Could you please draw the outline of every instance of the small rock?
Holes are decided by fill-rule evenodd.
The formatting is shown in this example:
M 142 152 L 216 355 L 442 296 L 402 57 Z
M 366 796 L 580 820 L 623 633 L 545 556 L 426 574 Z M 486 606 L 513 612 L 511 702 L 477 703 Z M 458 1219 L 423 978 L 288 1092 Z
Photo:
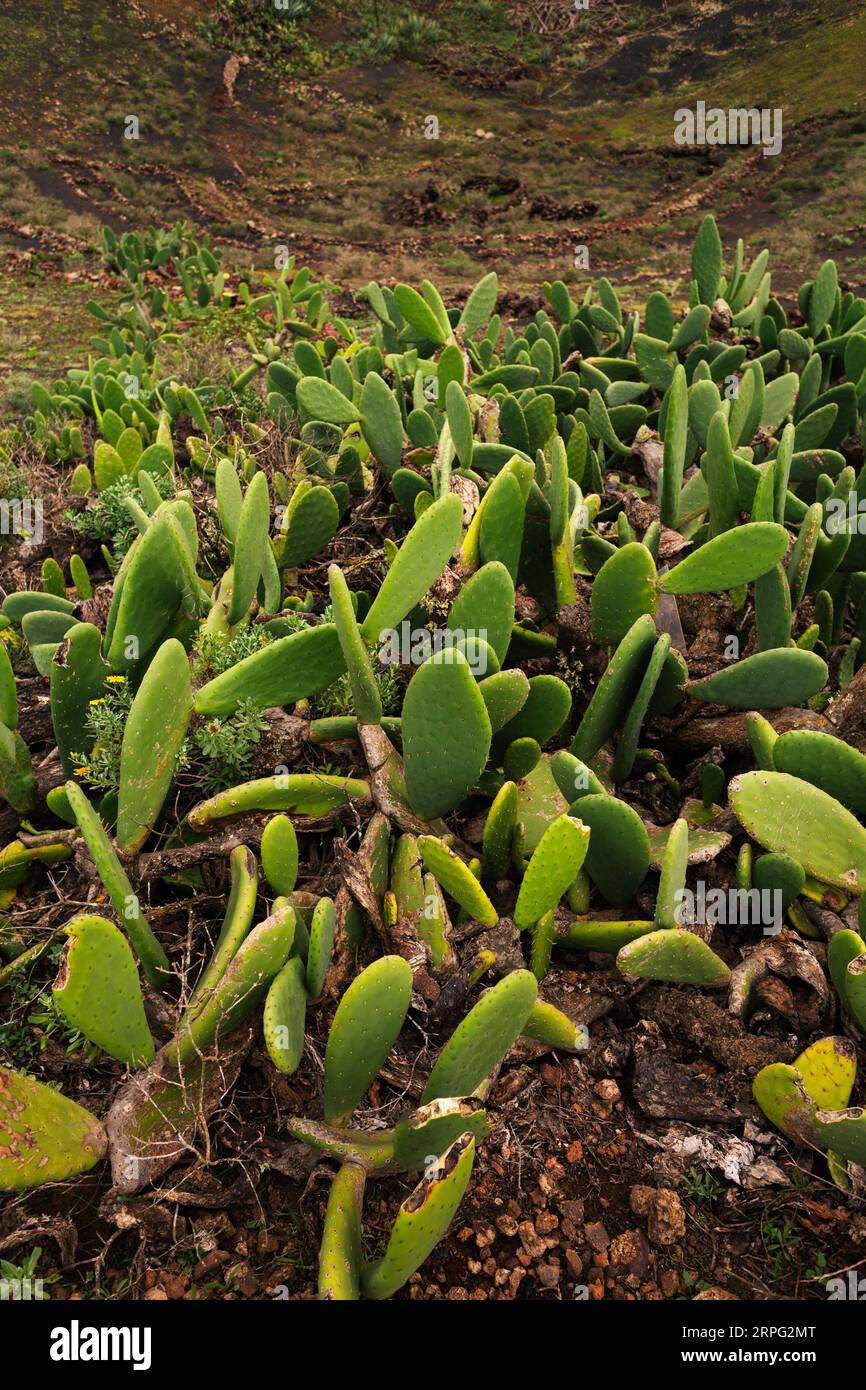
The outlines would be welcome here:
M 585 1238 L 594 1251 L 600 1253 L 606 1250 L 610 1243 L 608 1234 L 603 1224 L 599 1222 L 593 1222 L 585 1225 L 584 1230 L 584 1234 Z
M 626 1268 L 630 1274 L 643 1279 L 648 1271 L 650 1251 L 646 1239 L 640 1230 L 634 1229 L 615 1237 L 610 1246 L 610 1255 L 611 1263 Z
M 219 1249 L 215 1249 L 205 1255 L 196 1265 L 193 1272 L 193 1279 L 197 1282 L 211 1277 L 218 1273 L 222 1267 L 230 1258 L 228 1252 Z
M 612 1106 L 621 1099 L 621 1094 L 620 1089 L 616 1081 L 611 1078 L 607 1078 L 598 1081 L 593 1088 L 596 1095 L 606 1104 Z
M 674 1244 L 685 1235 L 686 1226 L 684 1209 L 678 1195 L 667 1189 L 661 1189 L 656 1192 L 648 1215 L 648 1236 L 652 1243 L 665 1246 Z
M 537 1259 L 546 1252 L 546 1243 L 538 1235 L 531 1221 L 525 1221 L 519 1224 L 519 1230 L 521 1245 L 525 1253 L 532 1259 Z
M 739 1301 L 738 1296 L 718 1286 L 710 1286 L 710 1287 L 698 1293 L 692 1301 L 711 1300 L 719 1300 Z
M 540 1284 L 545 1288 L 553 1288 L 558 1286 L 560 1279 L 560 1270 L 558 1266 L 550 1263 L 540 1263 L 537 1267 L 535 1271 Z
M 571 1248 L 566 1248 L 564 1253 L 570 1276 L 576 1281 L 580 1282 L 583 1272 L 583 1262 L 579 1254 Z
M 629 1201 L 632 1212 L 639 1217 L 646 1217 L 649 1211 L 656 1194 L 656 1189 L 645 1185 L 637 1184 L 631 1188 Z

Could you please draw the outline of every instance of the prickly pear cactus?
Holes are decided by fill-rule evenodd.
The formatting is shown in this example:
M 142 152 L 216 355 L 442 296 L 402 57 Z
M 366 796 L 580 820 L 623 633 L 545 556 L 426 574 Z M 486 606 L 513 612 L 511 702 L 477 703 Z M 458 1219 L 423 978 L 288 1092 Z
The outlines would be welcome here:
M 403 704 L 402 727 L 406 789 L 411 807 L 421 817 L 428 820 L 454 810 L 475 785 L 486 763 L 492 735 L 487 709 L 465 658 L 457 649 L 446 649 L 418 668 L 407 689 Z
M 366 968 L 349 987 L 339 1005 L 329 1034 L 325 1057 L 325 1119 L 329 1124 L 344 1125 L 357 1108 L 387 1057 L 403 1025 L 412 993 L 412 970 L 400 956 L 385 956 Z
M 102 916 L 79 916 L 66 926 L 67 941 L 57 977 L 52 987 L 52 997 L 73 1028 L 77 1028 L 92 1042 L 133 1069 L 149 1064 L 153 1060 L 155 1048 L 145 1015 L 138 975 L 131 949 L 119 929 Z
M 0 1065 L 0 1191 L 15 1191 L 45 1183 L 64 1181 L 88 1170 L 101 1160 L 107 1150 L 107 1137 L 101 1123 L 88 1112 L 55 1090 Z

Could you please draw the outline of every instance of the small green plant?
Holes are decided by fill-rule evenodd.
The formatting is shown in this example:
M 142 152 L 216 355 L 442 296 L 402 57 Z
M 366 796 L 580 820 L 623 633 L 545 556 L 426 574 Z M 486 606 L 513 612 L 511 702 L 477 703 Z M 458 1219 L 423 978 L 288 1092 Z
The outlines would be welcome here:
M 108 677 L 105 688 L 106 693 L 89 701 L 84 724 L 85 747 L 72 753 L 76 776 L 97 790 L 107 793 L 116 793 L 120 785 L 120 764 L 123 736 L 133 701 L 133 693 L 124 677 Z
M 138 534 L 138 530 L 127 505 L 127 498 L 141 506 L 144 499 L 133 479 L 122 477 L 99 492 L 92 504 L 82 511 L 66 511 L 65 519 L 79 535 L 107 545 L 116 561 L 122 561 Z M 174 485 L 170 475 L 153 479 L 160 498 L 168 498 L 172 493 Z
M 56 1272 L 43 1277 L 37 1274 L 37 1268 L 42 1255 L 42 1248 L 36 1245 L 19 1264 L 0 1258 L 0 1291 L 5 1284 L 14 1297 L 18 1296 L 34 1299 L 46 1300 L 51 1297 L 44 1286 L 58 1282 L 60 1276 Z
M 692 1166 L 684 1176 L 683 1181 L 683 1191 L 695 1200 L 703 1204 L 711 1204 L 725 1192 L 725 1186 L 712 1173 Z
M 778 1280 L 797 1262 L 799 1248 L 802 1243 L 802 1238 L 796 1229 L 796 1220 L 794 1216 L 786 1216 L 781 1221 L 777 1221 L 766 1206 L 762 1211 L 760 1227 L 763 1245 L 771 1266 L 773 1280 Z
M 203 719 L 187 740 L 181 755 L 179 765 L 198 782 L 205 794 L 212 795 L 239 782 L 248 774 L 251 762 L 262 736 L 270 726 L 255 701 L 247 699 L 240 703 L 235 713 L 224 718 L 208 717 Z

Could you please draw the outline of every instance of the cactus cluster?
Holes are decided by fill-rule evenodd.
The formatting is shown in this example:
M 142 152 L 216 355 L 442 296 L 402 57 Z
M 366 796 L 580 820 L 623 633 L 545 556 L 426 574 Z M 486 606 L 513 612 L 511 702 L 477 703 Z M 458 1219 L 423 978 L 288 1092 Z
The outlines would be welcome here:
M 82 1172 L 109 1151 L 116 1188 L 132 1195 L 180 1160 L 253 1046 L 284 1077 L 300 1071 L 311 1033 L 326 1039 L 318 1112 L 289 1120 L 289 1134 L 336 1164 L 320 1250 L 321 1298 L 387 1297 L 403 1285 L 445 1233 L 469 1181 L 495 1074 L 514 1044 L 580 1052 L 588 1036 L 549 988 L 561 953 L 613 957 L 621 989 L 643 979 L 728 992 L 731 1009 L 746 1015 L 760 964 L 752 942 L 683 910 L 705 871 L 726 889 L 779 895 L 783 929 L 792 939 L 820 937 L 810 905 L 847 910 L 866 897 L 866 757 L 846 738 L 866 619 L 866 555 L 848 505 L 866 474 L 851 465 L 866 436 L 866 303 L 840 287 L 832 261 L 801 289 L 796 315 L 773 296 L 765 252 L 746 269 L 742 243 L 726 275 L 717 227 L 709 216 L 695 240 L 690 300 L 679 318 L 663 293 L 629 312 L 605 279 L 576 302 L 564 282 L 545 283 L 546 306 L 522 326 L 499 319 L 496 275 L 485 275 L 460 310 L 448 308 L 433 285 L 366 288 L 373 326 L 363 331 L 334 316 L 323 284 L 293 264 L 241 301 L 270 336 L 250 336 L 250 363 L 223 388 L 158 379 L 159 343 L 177 309 L 151 279 L 172 265 L 190 313 L 225 305 L 218 253 L 185 230 L 105 240 L 105 257 L 128 286 L 128 301 L 103 326 L 88 367 L 35 392 L 31 429 L 82 496 L 132 481 L 124 505 L 135 535 L 122 557 L 102 550 L 108 581 L 96 591 L 85 563 L 43 566 L 39 587 L 5 595 L 0 612 L 0 790 L 22 828 L 0 857 L 0 890 L 14 891 L 46 862 L 82 875 L 88 909 L 70 919 L 52 999 L 71 1027 L 129 1071 L 103 1123 L 23 1075 L 0 1073 L 0 1186 L 17 1187 Z M 854 1075 L 849 1044 L 831 1037 L 755 1078 L 756 1101 L 785 1133 L 854 1164 L 866 1161 L 862 1111 L 848 1107 Z M 228 859 L 224 924 L 193 982 L 177 940 L 164 935 L 146 899 L 154 878 L 170 893 Z M 255 776 L 206 797 L 186 766 L 188 732 L 246 709 L 262 714 L 267 732 Z M 394 1049 L 405 1055 L 419 1024 L 442 1049 L 419 1060 L 412 1108 L 385 1129 L 356 1119 Z M 60 775 L 44 788 L 18 729 L 14 649 L 45 682 Z M 130 692 L 115 792 L 88 785 L 86 714 L 120 680 Z M 827 968 L 852 1034 L 866 1029 L 866 942 L 847 918 L 826 949 Z M 361 1217 L 367 1180 L 406 1171 L 424 1175 L 399 1209 L 382 1258 L 364 1260 Z M 344 545 L 356 509 L 384 496 L 385 537 L 359 559 Z M 224 406 L 248 399 L 256 398 L 248 441 L 228 437 Z M 696 613 L 723 615 L 709 645 L 688 650 Z M 380 672 L 398 666 L 399 714 L 385 709 Z M 240 660 L 203 664 L 202 651 L 226 650 L 242 636 L 251 640 Z M 343 683 L 345 710 L 317 718 L 316 701 Z M 286 469 L 273 468 L 273 439 L 285 450 Z

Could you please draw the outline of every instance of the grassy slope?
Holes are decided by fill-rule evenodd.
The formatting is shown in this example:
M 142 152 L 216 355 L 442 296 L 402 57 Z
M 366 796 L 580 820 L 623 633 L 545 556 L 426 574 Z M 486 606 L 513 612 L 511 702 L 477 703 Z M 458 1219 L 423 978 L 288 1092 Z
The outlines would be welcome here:
M 771 246 L 778 282 L 790 290 L 818 260 L 833 253 L 847 278 L 862 284 L 866 259 L 860 216 L 866 184 L 861 54 L 866 46 L 866 15 L 849 0 L 831 0 L 819 16 L 802 0 L 765 7 L 743 2 L 618 8 L 559 36 L 518 31 L 501 5 L 432 7 L 446 37 L 411 61 L 335 66 L 306 83 L 246 64 L 238 77 L 236 107 L 226 105 L 220 76 L 227 50 L 209 49 L 193 32 L 164 25 L 207 7 L 184 0 L 149 0 L 144 14 L 100 0 L 37 1 L 0 17 L 0 42 L 9 59 L 0 103 L 0 247 L 8 247 L 12 273 L 0 278 L 0 373 L 60 368 L 87 321 L 82 304 L 92 292 L 81 278 L 95 266 L 89 254 L 102 219 L 120 227 L 190 216 L 230 244 L 232 258 L 265 266 L 282 241 L 344 284 L 433 273 L 449 290 L 467 285 L 482 267 L 497 267 L 509 289 L 533 291 L 544 277 L 578 278 L 571 268 L 576 243 L 591 246 L 590 271 L 635 278 L 637 299 L 649 274 L 676 294 L 684 291 L 684 249 L 705 206 L 718 210 L 726 238 L 743 232 L 752 248 Z M 673 111 L 700 98 L 718 104 L 782 106 L 786 146 L 777 160 L 741 150 L 702 151 L 690 158 L 673 158 Z M 351 23 L 335 24 L 333 8 L 310 21 L 310 34 L 327 64 L 344 58 L 336 43 L 355 42 L 370 8 L 362 3 Z M 126 115 L 139 115 L 142 138 L 134 143 L 121 137 Z M 428 113 L 440 120 L 440 139 L 425 140 L 421 123 Z M 44 270 L 28 279 L 34 259 Z

